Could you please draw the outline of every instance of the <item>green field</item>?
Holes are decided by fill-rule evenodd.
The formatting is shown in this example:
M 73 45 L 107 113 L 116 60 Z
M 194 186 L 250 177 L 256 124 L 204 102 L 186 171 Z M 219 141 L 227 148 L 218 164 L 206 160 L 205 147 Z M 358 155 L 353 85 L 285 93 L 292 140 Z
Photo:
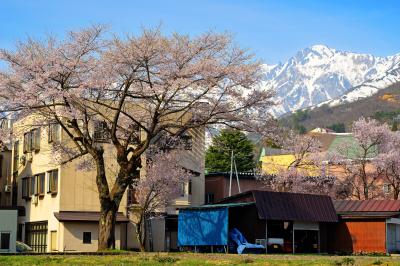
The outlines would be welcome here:
M 109 255 L 47 255 L 5 256 L 0 256 L 0 265 L 304 265 L 308 266 L 315 265 L 400 265 L 400 257 L 347 256 L 331 256 L 317 255 L 313 256 L 307 255 L 250 255 L 202 254 L 180 253 L 129 253 L 131 254 Z

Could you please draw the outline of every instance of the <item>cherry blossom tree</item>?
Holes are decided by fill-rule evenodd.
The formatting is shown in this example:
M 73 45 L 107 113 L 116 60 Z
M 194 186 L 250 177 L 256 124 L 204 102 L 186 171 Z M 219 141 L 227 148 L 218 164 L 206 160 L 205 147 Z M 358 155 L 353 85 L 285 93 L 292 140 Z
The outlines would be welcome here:
M 400 132 L 396 131 L 395 132 L 391 132 L 387 135 L 389 136 L 385 144 L 381 146 L 380 154 L 376 157 L 375 161 L 375 165 L 379 173 L 381 173 L 385 183 L 389 185 L 389 186 L 392 191 L 392 198 L 396 200 L 399 198 L 400 190 Z
M 276 191 L 309 193 L 326 194 L 330 193 L 335 184 L 335 178 L 332 176 L 326 176 L 323 170 L 323 157 L 321 154 L 321 144 L 315 137 L 307 135 L 300 135 L 290 131 L 289 134 L 281 134 L 284 136 L 281 140 L 281 146 L 285 148 L 285 153 L 293 156 L 293 158 L 288 165 L 271 165 L 271 167 L 275 169 L 276 174 L 270 175 L 265 175 L 263 178 L 267 186 Z
M 337 152 L 333 154 L 330 160 L 333 164 L 340 166 L 342 170 L 342 182 L 345 183 L 351 187 L 352 196 L 361 199 L 368 199 L 377 196 L 380 192 L 376 186 L 377 180 L 381 177 L 384 170 L 382 167 L 378 167 L 377 164 L 381 164 L 377 158 L 381 148 L 386 144 L 390 136 L 390 128 L 385 124 L 380 124 L 377 120 L 361 118 L 354 122 L 352 130 L 354 141 L 349 141 L 345 142 L 339 147 Z
M 137 204 L 131 206 L 132 213 L 135 217 L 136 234 L 140 247 L 141 251 L 145 251 L 146 235 L 146 220 L 157 214 L 165 210 L 169 202 L 179 196 L 185 183 L 190 179 L 191 174 L 179 165 L 179 158 L 182 153 L 176 150 L 175 151 L 163 152 L 154 152 L 149 157 L 145 171 L 146 172 L 145 177 L 142 177 L 134 188 Z
M 139 178 L 142 156 L 151 144 L 157 142 L 161 135 L 181 136 L 190 130 L 215 125 L 225 125 L 243 130 L 269 133 L 271 119 L 266 112 L 271 105 L 272 91 L 261 90 L 258 85 L 262 79 L 262 68 L 252 55 L 234 45 L 229 35 L 209 32 L 194 38 L 176 33 L 166 36 L 159 29 L 145 30 L 138 36 L 114 37 L 106 39 L 102 26 L 95 26 L 75 32 L 70 32 L 63 41 L 51 36 L 45 40 L 30 39 L 19 43 L 14 51 L 0 50 L 0 57 L 9 67 L 0 73 L 0 111 L 10 113 L 17 118 L 34 113 L 40 115 L 42 124 L 58 123 L 69 139 L 68 152 L 64 154 L 63 163 L 67 163 L 83 156 L 95 166 L 97 189 L 99 193 L 100 210 L 98 250 L 115 247 L 115 226 L 116 214 L 126 188 Z M 104 141 L 114 148 L 118 172 L 111 183 L 107 177 Z M 93 134 L 93 128 L 100 128 L 102 132 L 100 139 L 98 134 Z

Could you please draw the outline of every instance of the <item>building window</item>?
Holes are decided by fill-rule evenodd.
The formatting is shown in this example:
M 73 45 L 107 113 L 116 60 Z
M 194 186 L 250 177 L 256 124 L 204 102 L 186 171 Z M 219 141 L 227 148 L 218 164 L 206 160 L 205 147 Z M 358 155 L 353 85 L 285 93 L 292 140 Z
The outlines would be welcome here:
M 136 198 L 136 190 L 133 186 L 129 186 L 127 193 L 127 204 L 130 205 L 134 204 L 138 204 L 138 202 Z
M 91 244 L 91 232 L 83 232 L 83 243 L 86 244 Z
M 33 130 L 32 131 L 32 151 L 36 151 L 36 152 L 40 150 L 40 145 L 41 133 L 40 128 L 38 128 Z
M 207 193 L 206 198 L 206 204 L 210 204 L 214 203 L 214 193 Z
M 54 124 L 50 124 L 48 130 L 48 143 L 57 142 L 59 142 L 61 140 L 60 133 L 61 126 L 59 124 L 53 123 Z
M 31 196 L 36 195 L 37 195 L 37 190 L 36 179 L 37 178 L 33 177 L 28 178 L 30 179 L 30 194 Z
M 40 128 L 36 128 L 38 129 L 31 130 L 31 131 L 24 134 L 24 141 L 23 152 L 25 153 L 33 151 L 39 151 L 40 149 L 40 140 L 41 136 L 40 132 Z
M 0 129 L 8 129 L 12 128 L 10 126 L 9 120 L 5 118 L 1 118 L 3 119 L 0 119 Z
M 383 193 L 385 194 L 389 194 L 391 192 L 391 188 L 390 184 L 383 184 Z
M 29 199 L 30 197 L 30 178 L 28 177 L 24 177 L 26 178 L 22 178 L 22 198 L 25 199 Z
M 37 191 L 38 195 L 44 195 L 45 191 L 45 175 L 46 174 L 42 173 L 35 176 L 35 177 L 37 184 Z
M 191 195 L 192 195 L 192 180 L 189 180 L 188 185 L 188 194 Z
M 23 152 L 26 153 L 31 151 L 32 147 L 32 137 L 31 132 L 28 132 L 24 134 L 24 135 Z
M 134 145 L 140 144 L 141 140 L 141 133 L 139 125 L 129 125 L 129 131 L 131 132 L 129 138 L 129 144 Z
M 192 136 L 185 134 L 180 137 L 183 145 L 183 148 L 186 150 L 192 150 Z
M 185 189 L 186 191 L 185 187 L 185 183 L 182 183 L 180 189 L 180 195 L 181 197 L 185 196 Z
M 58 191 L 58 171 L 56 168 L 55 170 L 49 171 L 48 174 L 48 193 L 57 193 Z
M 10 249 L 10 232 L 1 232 L 0 235 L 0 249 L 6 250 Z
M 19 141 L 16 141 L 14 144 L 14 149 L 13 166 L 13 172 L 17 172 L 19 167 Z
M 93 140 L 99 142 L 108 142 L 109 138 L 110 140 L 110 135 L 108 130 L 107 123 L 104 121 L 95 121 L 94 124 Z

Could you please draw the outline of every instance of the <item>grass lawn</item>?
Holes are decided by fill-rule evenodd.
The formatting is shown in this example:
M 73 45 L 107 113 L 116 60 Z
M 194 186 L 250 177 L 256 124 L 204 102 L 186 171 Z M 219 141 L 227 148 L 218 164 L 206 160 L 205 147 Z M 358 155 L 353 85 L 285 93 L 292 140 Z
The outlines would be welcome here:
M 97 265 L 190 265 L 286 265 L 303 265 L 307 266 L 316 265 L 400 265 L 400 257 L 384 257 L 362 256 L 335 256 L 313 255 L 260 255 L 206 254 L 176 253 L 147 253 L 143 254 L 137 253 L 128 253 L 130 254 L 110 255 L 47 255 L 5 256 L 0 256 L 0 265 Z

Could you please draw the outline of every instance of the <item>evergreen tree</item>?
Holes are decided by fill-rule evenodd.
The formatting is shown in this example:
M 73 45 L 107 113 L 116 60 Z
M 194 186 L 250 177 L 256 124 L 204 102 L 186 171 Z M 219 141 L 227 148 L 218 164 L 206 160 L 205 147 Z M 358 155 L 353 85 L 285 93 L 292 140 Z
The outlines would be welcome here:
M 392 126 L 391 130 L 394 131 L 398 131 L 398 121 L 396 120 L 394 120 Z
M 254 159 L 254 152 L 253 154 L 254 147 L 253 143 L 247 139 L 246 135 L 242 132 L 237 130 L 227 129 L 223 129 L 219 135 L 213 138 L 212 145 L 208 149 L 206 153 L 206 167 L 207 171 L 212 172 L 226 172 L 230 171 L 231 163 L 231 155 L 232 149 L 234 154 L 238 171 L 250 171 L 254 169 L 256 165 Z
M 345 133 L 346 129 L 345 128 L 345 124 L 343 123 L 334 123 L 336 124 L 332 124 L 326 128 L 333 130 L 337 133 Z

